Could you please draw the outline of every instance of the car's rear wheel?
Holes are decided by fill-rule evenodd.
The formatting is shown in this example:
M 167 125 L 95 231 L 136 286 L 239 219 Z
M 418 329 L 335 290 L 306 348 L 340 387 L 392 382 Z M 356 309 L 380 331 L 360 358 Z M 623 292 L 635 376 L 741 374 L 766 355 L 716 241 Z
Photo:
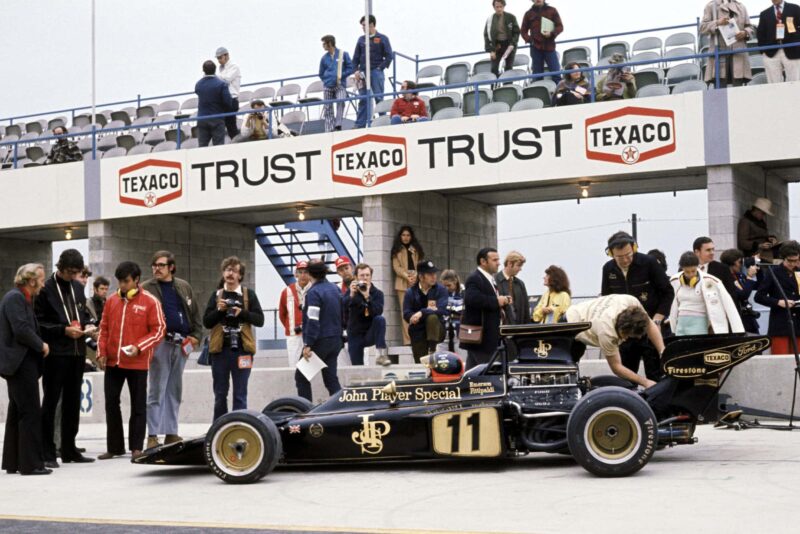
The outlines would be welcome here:
M 656 419 L 649 405 L 634 392 L 619 387 L 609 386 L 591 391 L 579 401 L 571 413 L 567 427 L 567 437 L 570 450 L 577 462 L 589 472 L 602 477 L 618 477 L 631 475 L 643 467 L 651 459 L 657 444 L 657 426 Z
M 272 400 L 262 411 L 262 413 L 275 412 L 305 414 L 313 408 L 313 404 L 305 398 L 297 396 L 288 396 Z
M 281 439 L 275 424 L 263 414 L 253 411 L 241 410 L 228 413 L 214 421 L 206 436 L 204 446 L 204 454 L 206 462 L 216 476 L 228 483 L 237 484 L 244 484 L 258 481 L 273 470 L 282 453 Z

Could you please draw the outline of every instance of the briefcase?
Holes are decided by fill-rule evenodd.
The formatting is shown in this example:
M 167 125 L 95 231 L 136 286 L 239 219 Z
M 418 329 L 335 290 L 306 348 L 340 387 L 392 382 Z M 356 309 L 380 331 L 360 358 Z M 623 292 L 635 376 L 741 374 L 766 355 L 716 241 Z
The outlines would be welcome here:
M 481 344 L 483 336 L 483 325 L 467 325 L 462 323 L 459 327 L 458 337 L 461 344 Z

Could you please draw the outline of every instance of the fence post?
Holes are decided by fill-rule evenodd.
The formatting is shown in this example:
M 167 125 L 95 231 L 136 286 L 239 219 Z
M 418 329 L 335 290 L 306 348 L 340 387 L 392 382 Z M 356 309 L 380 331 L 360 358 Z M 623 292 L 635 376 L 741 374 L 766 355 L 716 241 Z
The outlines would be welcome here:
M 178 119 L 177 124 L 177 136 L 176 141 L 177 145 L 176 148 L 179 149 L 181 148 L 182 140 L 182 128 L 181 119 Z
M 137 111 L 141 106 L 141 95 L 139 94 L 137 94 Z
M 397 96 L 397 92 L 396 88 L 397 82 L 397 55 L 396 51 L 393 51 L 393 59 L 392 63 L 393 69 L 392 88 L 393 92 L 393 96 L 396 100 Z
M 18 152 L 19 141 L 14 142 L 13 157 L 13 168 L 15 169 L 17 168 Z
M 268 117 L 268 139 L 272 139 L 272 129 L 273 131 L 272 124 L 273 108 L 269 107 L 268 109 L 267 107 Z
M 479 115 L 480 113 L 480 98 L 479 87 L 477 83 L 474 85 L 475 99 L 474 97 L 475 103 L 475 115 Z
M 601 59 L 600 54 L 601 56 L 601 42 L 600 37 L 596 37 L 596 52 L 597 54 L 595 62 L 597 63 Z
M 367 116 L 367 120 L 366 127 L 371 127 L 373 110 L 373 92 L 371 87 L 369 87 L 366 94 L 367 100 L 366 104 Z
M 93 121 L 92 128 L 92 159 L 95 160 L 96 158 L 96 147 L 97 143 L 96 132 L 96 125 Z
M 591 70 L 590 71 L 590 100 L 593 104 L 596 100 L 595 79 L 595 70 L 593 69 Z

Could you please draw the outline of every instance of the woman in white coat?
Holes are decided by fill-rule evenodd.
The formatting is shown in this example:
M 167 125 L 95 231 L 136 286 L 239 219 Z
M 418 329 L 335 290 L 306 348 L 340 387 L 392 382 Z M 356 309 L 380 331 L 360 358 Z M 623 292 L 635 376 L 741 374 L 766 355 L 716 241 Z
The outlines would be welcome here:
M 699 271 L 699 260 L 693 252 L 686 252 L 681 257 L 679 262 L 680 272 L 670 278 L 675 294 L 670 313 L 670 325 L 677 336 L 715 334 L 740 333 L 745 331 L 736 305 L 720 280 L 712 275 Z

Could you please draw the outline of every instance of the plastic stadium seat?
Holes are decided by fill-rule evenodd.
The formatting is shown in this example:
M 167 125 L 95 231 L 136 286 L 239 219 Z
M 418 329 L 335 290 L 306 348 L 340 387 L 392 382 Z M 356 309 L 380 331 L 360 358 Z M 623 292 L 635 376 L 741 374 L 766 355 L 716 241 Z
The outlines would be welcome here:
M 164 141 L 154 146 L 152 152 L 159 152 L 172 151 L 177 149 L 177 143 L 173 141 Z
M 128 155 L 147 154 L 152 151 L 152 146 L 148 144 L 138 144 L 128 151 Z
M 544 102 L 538 98 L 532 97 L 534 98 L 525 98 L 517 102 L 511 109 L 512 113 L 514 111 L 541 109 L 545 107 Z
M 760 53 L 757 55 L 751 55 L 749 58 L 751 69 L 753 76 L 765 72 L 764 61 L 764 56 Z
M 634 55 L 638 52 L 651 51 L 656 51 L 660 56 L 663 48 L 663 43 L 661 37 L 650 36 L 638 39 L 633 45 L 631 50 Z
M 103 153 L 102 157 L 103 159 L 110 158 L 119 157 L 127 155 L 127 149 L 120 147 L 115 147 Z
M 701 69 L 696 63 L 683 63 L 670 68 L 666 75 L 666 85 L 671 86 L 686 80 L 699 80 L 701 77 Z
M 22 168 L 33 162 L 27 158 L 18 158 L 16 164 L 16 168 Z
M 543 102 L 544 107 L 550 107 L 552 100 L 552 95 L 548 89 L 548 88 L 542 85 L 538 85 L 534 86 L 530 86 L 523 89 L 522 93 L 523 99 L 536 98 Z
M 663 72 L 660 77 L 657 71 L 653 69 L 642 71 L 634 73 L 635 82 L 637 88 L 641 88 L 648 85 L 661 84 L 663 77 Z
M 760 73 L 755 75 L 754 75 L 750 82 L 749 81 L 748 85 L 763 85 L 768 83 L 766 74 L 764 73 Z
M 445 108 L 440 110 L 433 116 L 432 120 L 442 120 L 460 118 L 463 116 L 462 110 L 458 108 L 453 107 L 451 108 Z
M 41 134 L 43 130 L 42 126 L 39 121 L 34 121 L 26 124 L 25 127 L 26 133 L 30 133 L 34 132 L 38 134 Z
M 89 114 L 81 114 L 83 115 L 78 115 L 74 117 L 72 122 L 73 126 L 77 126 L 84 127 L 87 125 L 91 124 L 91 120 Z
M 153 118 L 151 117 L 139 117 L 132 122 L 130 126 L 142 126 L 151 124 L 153 122 Z
M 449 91 L 451 92 L 446 92 L 441 94 L 440 96 L 448 96 L 452 98 L 453 102 L 456 107 L 460 108 L 462 104 L 462 94 L 459 92 L 453 91 Z
M 84 155 L 92 150 L 92 137 L 85 137 L 87 138 L 80 139 L 77 143 L 77 145 L 80 150 Z
M 513 69 L 506 71 L 502 72 L 498 79 L 513 78 L 517 78 L 528 75 L 527 71 L 520 69 Z M 518 80 L 511 82 L 506 83 L 517 83 L 521 84 L 526 80 Z
M 255 89 L 252 96 L 253 99 L 257 99 L 268 100 L 274 98 L 276 90 L 272 87 L 265 86 Z M 308 94 L 308 88 L 306 92 Z M 320 83 L 322 82 L 318 80 Z
M 151 105 L 140 106 L 136 111 L 136 115 L 137 119 L 145 117 L 154 118 L 156 114 L 155 106 Z
M 470 64 L 466 62 L 458 62 L 450 65 L 446 67 L 444 77 L 445 85 L 464 83 L 468 81 L 470 70 Z
M 391 124 L 391 117 L 388 115 L 384 115 L 376 118 L 372 120 L 371 125 L 372 127 L 376 127 L 387 126 Z
M 630 62 L 648 61 L 651 62 L 646 64 L 640 65 L 635 65 L 631 67 L 634 70 L 650 69 L 655 67 L 659 67 L 661 62 L 662 57 L 659 53 L 648 51 L 646 52 L 641 52 L 634 55 L 630 60 Z
M 522 53 L 517 53 L 514 59 L 513 66 L 515 69 L 519 67 L 523 67 L 525 71 L 529 73 L 531 70 L 531 61 L 530 57 L 526 54 Z
M 25 155 L 29 160 L 35 161 L 40 159 L 46 156 L 44 149 L 39 145 L 36 145 L 25 148 Z
M 97 144 L 96 146 L 97 150 L 105 152 L 105 151 L 110 150 L 117 147 L 116 136 L 112 135 L 106 135 L 97 139 Z
M 510 111 L 510 107 L 507 103 L 503 102 L 490 102 L 480 108 L 479 113 L 481 115 L 487 115 L 505 113 Z
M 473 67 L 472 72 L 473 76 L 477 74 L 484 73 L 492 73 L 491 66 L 491 59 L 483 59 L 476 62 Z
M 30 132 L 25 134 L 19 138 L 19 141 L 23 143 L 31 143 L 40 136 L 39 133 L 35 132 Z
M 451 95 L 442 95 L 431 98 L 429 104 L 430 115 L 433 116 L 439 111 L 446 108 L 456 107 L 455 103 Z
M 420 84 L 426 84 L 425 87 L 437 86 L 441 83 L 444 72 L 444 69 L 438 65 L 428 65 L 418 70 L 416 78 L 417 86 L 420 87 Z M 429 80 L 426 82 L 422 80 Z
M 315 80 L 307 86 L 303 99 L 298 99 L 298 103 L 306 103 L 320 101 L 323 99 L 324 93 L 324 83 L 320 80 Z M 274 89 L 272 97 L 263 97 L 266 98 L 270 98 L 274 97 Z M 271 88 L 260 88 L 263 89 L 273 89 Z M 259 89 L 254 94 L 258 93 Z M 315 95 L 317 96 L 310 96 Z
M 156 117 L 153 122 L 162 124 L 162 127 L 167 127 L 167 125 L 162 123 L 165 123 L 170 123 L 174 122 L 175 118 L 176 117 L 172 114 L 165 114 Z
M 580 62 L 591 63 L 591 53 L 589 48 L 585 46 L 577 46 L 568 49 L 563 52 L 562 61 L 562 66 L 565 66 L 572 62 Z
M 549 78 L 541 78 L 530 82 L 526 87 L 539 87 L 539 86 L 547 88 L 547 89 L 551 96 L 554 94 L 557 87 L 557 85 L 554 81 Z
M 111 113 L 111 118 L 114 122 L 118 120 L 123 122 L 128 127 L 131 123 L 131 118 L 127 111 L 122 110 L 118 110 L 120 111 L 115 111 Z
M 678 94 L 695 91 L 703 91 L 707 89 L 707 86 L 705 82 L 698 80 L 687 80 L 679 83 L 674 86 L 672 90 L 672 94 Z
M 188 149 L 197 148 L 198 146 L 198 139 L 194 138 L 191 138 L 186 141 L 181 143 L 180 149 Z
M 103 127 L 103 130 L 109 130 L 114 129 L 125 128 L 127 125 L 121 120 L 113 120 L 109 122 Z
M 291 83 L 280 87 L 276 93 L 276 99 L 268 104 L 272 107 L 278 107 L 290 105 L 293 103 L 288 97 L 294 96 L 296 100 L 301 93 L 301 88 L 299 84 Z
M 176 100 L 169 100 L 158 104 L 157 111 L 159 115 L 165 113 L 178 112 L 180 109 L 180 103 Z
M 22 130 L 19 124 L 13 124 L 11 125 L 6 126 L 5 133 L 6 136 L 12 135 L 16 135 L 18 137 L 22 136 Z
M 469 82 L 475 82 L 492 81 L 498 78 L 491 72 L 479 72 L 470 77 Z
M 636 94 L 636 98 L 641 98 L 659 96 L 665 96 L 670 94 L 670 90 L 667 86 L 654 84 L 655 85 L 648 85 L 639 89 Z
M 146 133 L 144 140 L 144 143 L 154 146 L 166 141 L 165 130 L 161 128 L 155 128 Z
M 696 59 L 681 59 L 673 61 L 672 58 L 695 55 L 694 49 L 687 47 L 679 47 L 668 50 L 663 57 L 665 64 L 674 64 L 678 62 L 694 62 Z
M 123 148 L 127 151 L 131 149 L 140 142 L 131 134 L 119 135 L 121 136 L 116 137 L 116 142 L 118 147 Z
M 679 33 L 673 34 L 667 37 L 664 43 L 664 47 L 665 51 L 669 48 L 677 46 L 682 46 L 691 45 L 692 50 L 696 50 L 696 38 L 694 34 L 690 32 L 681 32 Z M 704 37 L 706 41 L 706 46 L 708 43 L 708 36 L 704 33 L 701 37 L 701 47 L 702 49 Z
M 463 115 L 474 115 L 476 110 L 475 101 L 476 97 L 475 96 L 476 92 L 472 90 L 464 93 L 463 98 Z M 485 105 L 491 101 L 488 89 L 478 89 L 478 109 L 482 108 Z
M 293 111 L 284 114 L 280 121 L 280 123 L 299 135 L 302 135 L 304 125 L 307 119 L 306 115 L 304 111 Z
M 249 102 L 253 97 L 253 91 L 249 90 L 241 90 L 237 98 L 239 98 L 238 99 L 240 103 L 245 102 Z
M 181 104 L 180 110 L 182 114 L 186 114 L 192 111 L 197 110 L 198 106 L 198 101 L 197 97 L 190 97 Z
M 390 99 L 385 99 L 374 106 L 373 110 L 375 115 L 391 112 L 390 111 L 394 103 L 394 101 Z
M 622 54 L 626 58 L 630 57 L 629 50 L 629 46 L 627 42 L 621 41 L 617 41 L 609 43 L 602 46 L 600 56 L 602 58 L 609 58 L 613 56 L 613 54 L 618 53 Z
M 514 85 L 500 87 L 494 90 L 492 97 L 493 102 L 503 102 L 507 104 L 511 107 L 519 101 L 522 97 L 522 92 L 520 88 Z
M 166 131 L 165 135 L 166 141 L 173 141 L 177 142 L 178 133 L 178 129 L 174 127 Z M 181 126 L 181 137 L 182 141 L 187 140 L 191 138 L 191 130 L 188 125 L 185 124 Z

